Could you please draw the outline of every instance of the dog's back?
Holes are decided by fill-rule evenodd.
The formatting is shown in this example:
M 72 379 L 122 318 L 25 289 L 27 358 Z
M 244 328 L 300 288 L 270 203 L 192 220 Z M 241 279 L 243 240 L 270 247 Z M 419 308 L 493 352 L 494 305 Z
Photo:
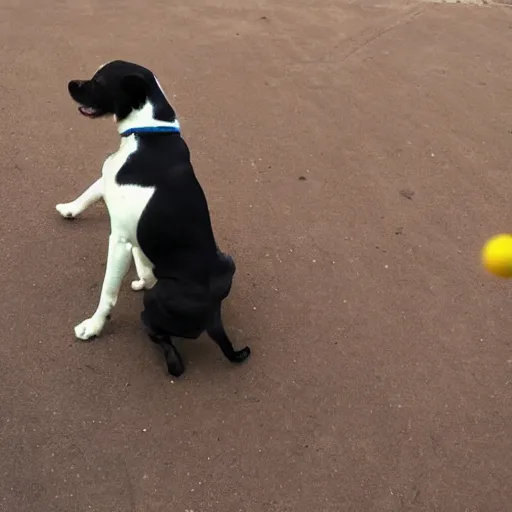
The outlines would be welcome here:
M 137 238 L 141 249 L 154 265 L 153 271 L 157 281 L 156 285 L 145 293 L 142 319 L 147 328 L 153 331 L 186 338 L 197 338 L 205 328 L 213 312 L 229 294 L 236 265 L 231 257 L 222 253 L 216 245 L 205 195 L 194 173 L 186 143 L 179 134 L 152 134 L 146 137 L 141 135 L 138 148 L 118 174 L 117 179 L 118 183 L 154 187 L 155 191 L 140 219 L 137 229 Z

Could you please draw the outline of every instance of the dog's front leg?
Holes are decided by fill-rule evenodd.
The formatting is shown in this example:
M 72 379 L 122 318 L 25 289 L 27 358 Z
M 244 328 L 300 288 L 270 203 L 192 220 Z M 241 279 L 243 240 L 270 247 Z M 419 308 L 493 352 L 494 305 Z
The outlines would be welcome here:
M 128 270 L 131 260 L 131 245 L 122 237 L 112 233 L 109 238 L 109 244 L 106 270 L 99 302 L 97 309 L 92 317 L 84 321 L 75 327 L 75 334 L 78 339 L 87 340 L 100 334 L 104 326 L 107 319 L 116 303 L 121 283 Z
M 70 219 L 74 218 L 84 211 L 90 206 L 103 197 L 103 178 L 99 178 L 96 182 L 92 184 L 89 188 L 73 201 L 68 203 L 56 205 L 56 210 L 64 217 Z

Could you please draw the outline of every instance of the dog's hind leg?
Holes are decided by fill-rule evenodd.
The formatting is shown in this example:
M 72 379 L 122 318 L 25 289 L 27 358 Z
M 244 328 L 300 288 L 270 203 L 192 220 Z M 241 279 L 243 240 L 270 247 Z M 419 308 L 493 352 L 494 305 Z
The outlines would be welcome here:
M 135 291 L 139 291 L 143 289 L 149 289 L 153 287 L 156 282 L 156 279 L 153 273 L 150 262 L 147 259 L 142 252 L 139 247 L 133 246 L 132 253 L 137 273 L 139 279 L 132 281 L 131 288 Z
M 150 339 L 157 344 L 163 349 L 165 356 L 168 372 L 171 375 L 175 377 L 179 377 L 185 372 L 185 367 L 181 356 L 173 344 L 171 336 L 161 336 L 154 334 L 149 334 Z
M 212 317 L 206 330 L 211 339 L 218 345 L 227 359 L 233 363 L 240 363 L 246 360 L 250 356 L 251 352 L 250 348 L 246 347 L 240 350 L 235 350 L 230 340 L 225 331 L 222 320 L 221 309 L 220 303 Z
M 77 198 L 73 201 L 68 203 L 56 205 L 56 209 L 64 218 L 73 219 L 84 211 L 90 206 L 103 197 L 103 178 L 100 178 L 94 183 L 84 192 Z

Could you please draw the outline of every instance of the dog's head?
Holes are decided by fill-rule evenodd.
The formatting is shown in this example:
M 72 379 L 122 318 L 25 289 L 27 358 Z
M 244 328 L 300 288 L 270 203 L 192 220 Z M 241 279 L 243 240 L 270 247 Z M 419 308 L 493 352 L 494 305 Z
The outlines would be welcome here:
M 153 104 L 164 103 L 169 107 L 152 72 L 141 66 L 128 62 L 116 60 L 101 67 L 90 80 L 73 80 L 69 82 L 68 89 L 71 96 L 79 105 L 79 110 L 82 115 L 91 118 L 96 118 L 113 115 L 118 122 L 124 120 L 135 110 L 141 109 L 149 101 Z M 172 108 L 168 115 L 174 116 Z

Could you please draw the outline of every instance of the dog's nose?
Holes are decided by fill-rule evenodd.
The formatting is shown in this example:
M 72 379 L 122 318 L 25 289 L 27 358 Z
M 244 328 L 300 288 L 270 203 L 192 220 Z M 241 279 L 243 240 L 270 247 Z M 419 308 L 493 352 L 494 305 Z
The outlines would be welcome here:
M 75 92 L 83 86 L 85 82 L 84 80 L 73 80 L 68 83 L 68 90 L 70 94 L 74 94 L 72 93 Z

